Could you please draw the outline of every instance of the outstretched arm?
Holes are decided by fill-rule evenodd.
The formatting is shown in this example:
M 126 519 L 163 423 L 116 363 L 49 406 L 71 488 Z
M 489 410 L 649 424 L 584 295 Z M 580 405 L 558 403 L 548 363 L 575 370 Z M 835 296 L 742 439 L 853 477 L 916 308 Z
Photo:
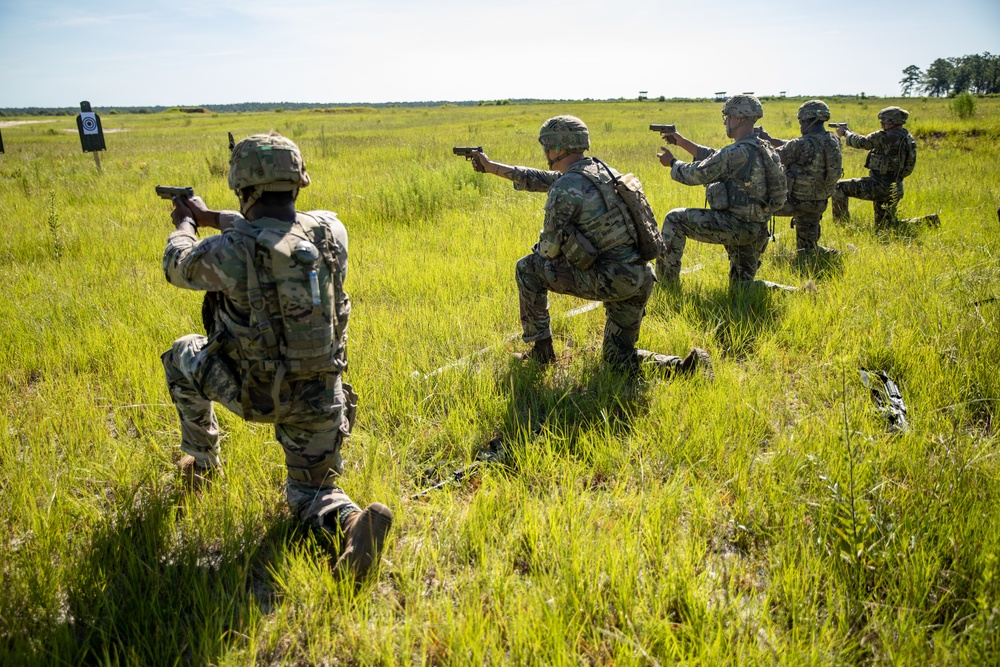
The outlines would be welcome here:
M 477 151 L 472 154 L 472 162 L 474 170 L 480 173 L 487 173 L 496 175 L 513 181 L 515 170 L 513 166 L 508 165 L 492 161 L 482 152 Z

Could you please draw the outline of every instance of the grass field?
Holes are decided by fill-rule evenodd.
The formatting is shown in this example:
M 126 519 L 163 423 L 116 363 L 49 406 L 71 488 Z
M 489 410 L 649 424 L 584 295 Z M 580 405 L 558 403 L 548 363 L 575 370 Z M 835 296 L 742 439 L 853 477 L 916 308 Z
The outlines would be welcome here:
M 870 204 L 852 202 L 852 223 L 824 222 L 822 243 L 841 249 L 840 260 L 817 265 L 797 260 L 787 218 L 780 221 L 758 277 L 816 289 L 795 293 L 729 294 L 723 248 L 689 242 L 681 294 L 654 293 L 639 341 L 644 348 L 682 354 L 695 344 L 713 354 L 716 377 L 628 382 L 600 364 L 602 309 L 567 316 L 584 301 L 559 295 L 551 299 L 559 364 L 547 370 L 512 362 L 519 328 L 513 266 L 537 238 L 545 195 L 515 192 L 508 181 L 480 174 L 450 152 L 453 145 L 481 145 L 493 160 L 543 167 L 536 130 L 552 114 L 573 113 L 589 123 L 594 154 L 640 178 L 659 217 L 675 206 L 703 206 L 704 190 L 674 184 L 654 156 L 661 140 L 646 124 L 670 123 L 699 144 L 726 144 L 718 104 L 638 102 L 347 110 L 259 114 L 103 115 L 108 146 L 101 174 L 80 148 L 73 118 L 2 128 L 7 153 L 0 156 L 0 322 L 0 518 L 0 663 L 52 665 L 480 665 L 925 665 L 1000 664 L 1000 463 L 998 457 L 1000 242 L 998 238 L 1000 99 L 980 99 L 974 119 L 955 119 L 944 100 L 832 100 L 833 118 L 873 132 L 878 108 L 897 102 L 909 109 L 920 152 L 900 213 L 908 217 L 939 211 L 943 225 L 874 234 Z M 200 295 L 166 285 L 159 265 L 171 207 L 153 195 L 154 184 L 192 185 L 214 209 L 235 206 L 226 186 L 226 131 L 239 137 L 273 128 L 299 142 L 313 179 L 298 208 L 336 210 L 351 234 L 349 289 L 353 299 L 348 379 L 362 395 L 357 429 L 346 450 L 344 487 L 357 501 L 388 503 L 397 516 L 379 576 L 359 590 L 331 578 L 328 559 L 313 537 L 296 529 L 283 502 L 284 458 L 269 426 L 247 425 L 222 410 L 224 478 L 201 496 L 184 495 L 173 474 L 180 434 L 158 356 L 180 335 L 200 331 Z M 900 384 L 912 430 L 891 435 L 861 381 L 859 368 L 882 369 Z M 413 502 L 408 496 L 464 465 L 497 436 L 509 451 L 508 461 Z M 763 124 L 774 137 L 794 137 L 797 100 L 766 101 Z M 845 175 L 861 177 L 864 151 L 845 149 Z M 484 348 L 464 363 L 421 377 Z

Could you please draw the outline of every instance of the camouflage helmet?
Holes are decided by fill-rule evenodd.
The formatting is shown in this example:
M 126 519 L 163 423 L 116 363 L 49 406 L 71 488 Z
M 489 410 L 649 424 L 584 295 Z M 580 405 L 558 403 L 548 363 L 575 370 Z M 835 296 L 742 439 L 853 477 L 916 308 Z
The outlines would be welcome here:
M 721 113 L 725 116 L 730 116 L 740 118 L 746 118 L 755 120 L 760 118 L 764 115 L 761 103 L 757 98 L 751 95 L 736 95 L 726 100 Z
M 228 180 L 229 187 L 238 193 L 245 188 L 252 187 L 259 191 L 293 191 L 309 185 L 310 181 L 300 151 L 294 142 L 273 131 L 268 134 L 259 134 L 250 136 L 237 143 L 231 153 Z
M 797 113 L 797 117 L 799 121 L 827 121 L 831 118 L 831 113 L 827 104 L 820 100 L 809 100 L 800 106 Z
M 548 119 L 541 127 L 539 133 L 539 141 L 545 150 L 577 150 L 584 151 L 590 148 L 588 128 L 584 122 L 575 116 L 563 115 Z
M 878 114 L 878 118 L 880 122 L 896 125 L 901 125 L 905 124 L 908 118 L 908 112 L 901 108 L 896 106 L 891 106 L 881 110 Z

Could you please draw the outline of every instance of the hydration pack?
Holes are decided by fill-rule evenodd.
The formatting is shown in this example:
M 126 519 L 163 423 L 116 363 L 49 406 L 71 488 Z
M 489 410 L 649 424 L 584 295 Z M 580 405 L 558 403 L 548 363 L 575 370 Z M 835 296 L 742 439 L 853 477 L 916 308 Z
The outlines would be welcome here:
M 344 268 L 340 266 L 338 256 L 342 251 L 340 243 L 324 224 L 311 215 L 297 213 L 294 222 L 267 218 L 255 220 L 252 224 L 241 218 L 235 220 L 235 229 L 241 236 L 246 257 L 248 294 L 251 310 L 248 326 L 237 322 L 221 308 L 217 312 L 242 367 L 240 375 L 243 385 L 241 401 L 246 412 L 261 413 L 260 407 L 249 395 L 250 384 L 271 384 L 272 416 L 276 422 L 282 406 L 281 390 L 286 374 L 330 380 L 333 374 L 342 372 L 346 367 L 346 328 L 350 310 L 350 302 L 343 289 Z

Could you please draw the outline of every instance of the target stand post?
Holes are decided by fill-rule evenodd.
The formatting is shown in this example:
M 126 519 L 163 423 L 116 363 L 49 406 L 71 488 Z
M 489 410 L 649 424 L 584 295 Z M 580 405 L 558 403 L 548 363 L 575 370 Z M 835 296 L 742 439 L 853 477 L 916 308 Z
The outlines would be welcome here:
M 99 155 L 99 151 L 106 150 L 105 142 L 100 117 L 92 111 L 90 103 L 86 101 L 80 102 L 81 112 L 76 119 L 79 134 L 83 151 L 93 153 L 98 172 L 102 171 Z

